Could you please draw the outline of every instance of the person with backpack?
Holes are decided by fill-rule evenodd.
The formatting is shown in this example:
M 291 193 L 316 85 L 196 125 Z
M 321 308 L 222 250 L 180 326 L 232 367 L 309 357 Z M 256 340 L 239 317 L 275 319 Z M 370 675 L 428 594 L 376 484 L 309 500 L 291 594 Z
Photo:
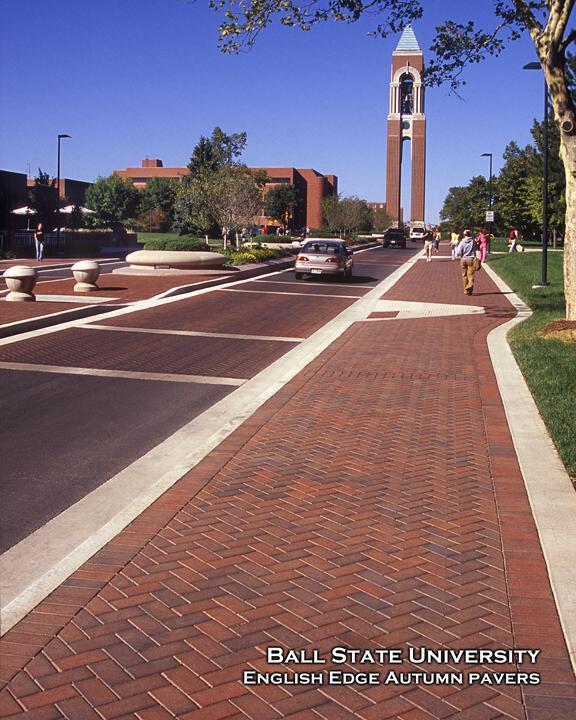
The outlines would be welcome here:
M 456 258 L 460 258 L 460 263 L 465 295 L 473 295 L 474 280 L 474 276 L 476 269 L 476 257 L 477 243 L 470 230 L 466 229 L 463 233 L 463 237 L 455 249 L 455 254 Z

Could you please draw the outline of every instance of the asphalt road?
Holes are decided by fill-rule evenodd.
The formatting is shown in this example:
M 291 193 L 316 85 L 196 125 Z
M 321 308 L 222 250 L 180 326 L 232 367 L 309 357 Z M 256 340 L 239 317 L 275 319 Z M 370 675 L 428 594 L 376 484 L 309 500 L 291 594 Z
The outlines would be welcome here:
M 356 301 L 421 248 L 412 246 L 405 250 L 375 249 L 355 255 L 354 275 L 349 282 L 323 277 L 296 281 L 292 270 L 174 302 L 107 320 L 96 320 L 99 330 L 79 327 L 0 346 L 0 362 L 87 368 L 86 374 L 80 375 L 1 369 L 0 413 L 3 419 L 2 466 L 2 512 L 0 552 L 10 548 L 137 459 L 233 390 L 234 386 L 219 383 L 219 378 L 249 379 L 292 348 L 299 338 L 307 337 Z M 210 384 L 147 379 L 95 376 L 89 369 L 113 372 L 165 373 L 210 378 Z M 148 331 L 170 329 L 169 335 Z

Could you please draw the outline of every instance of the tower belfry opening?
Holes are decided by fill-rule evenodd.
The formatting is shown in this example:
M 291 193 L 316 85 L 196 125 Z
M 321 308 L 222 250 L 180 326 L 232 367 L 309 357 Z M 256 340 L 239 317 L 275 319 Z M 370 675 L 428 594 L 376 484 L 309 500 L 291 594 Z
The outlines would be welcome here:
M 402 176 L 403 144 L 405 140 L 410 140 L 411 162 L 411 182 L 409 222 L 413 225 L 425 224 L 425 187 L 426 121 L 424 106 L 424 88 L 422 83 L 423 61 L 423 54 L 412 28 L 409 24 L 404 30 L 396 48 L 392 55 L 392 64 L 390 88 L 390 107 L 388 117 L 387 140 L 387 160 L 386 205 L 388 213 L 396 224 L 402 219 L 401 202 L 402 194 Z

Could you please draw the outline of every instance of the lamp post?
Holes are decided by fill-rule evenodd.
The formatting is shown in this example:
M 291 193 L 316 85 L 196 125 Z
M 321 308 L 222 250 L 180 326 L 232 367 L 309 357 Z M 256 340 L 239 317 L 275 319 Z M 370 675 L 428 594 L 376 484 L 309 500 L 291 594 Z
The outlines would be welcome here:
M 547 196 L 548 186 L 548 91 L 546 80 L 544 80 L 544 117 L 543 140 L 543 178 L 542 223 L 542 252 L 541 275 L 541 281 L 539 285 L 535 285 L 532 287 L 545 287 L 548 285 L 547 278 L 547 249 L 548 227 L 548 200 Z M 541 70 L 541 66 L 539 62 L 534 61 L 523 66 L 523 70 Z
M 484 157 L 489 157 L 489 209 L 490 213 L 492 212 L 493 194 L 493 173 L 492 169 L 493 153 L 482 153 L 481 156 Z M 491 251 L 492 221 L 493 220 L 487 220 L 490 230 L 488 244 L 488 253 L 492 252 Z
M 71 138 L 70 134 L 58 134 L 57 169 L 57 182 L 56 186 L 57 192 L 57 219 L 56 242 L 56 252 L 58 253 L 59 249 L 60 239 L 60 165 L 61 143 L 61 139 L 66 138 Z

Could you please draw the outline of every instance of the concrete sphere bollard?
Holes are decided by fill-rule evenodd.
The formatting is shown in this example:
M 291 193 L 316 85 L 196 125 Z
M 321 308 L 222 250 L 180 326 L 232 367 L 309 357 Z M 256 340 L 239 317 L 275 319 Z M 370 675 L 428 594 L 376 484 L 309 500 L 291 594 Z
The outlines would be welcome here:
M 73 290 L 76 292 L 87 292 L 98 291 L 99 289 L 96 283 L 101 270 L 100 265 L 94 261 L 84 260 L 76 263 L 71 267 L 76 283 Z
M 6 301 L 25 302 L 31 302 L 37 300 L 33 292 L 37 279 L 37 272 L 35 268 L 26 266 L 15 266 L 2 273 L 7 286 L 10 291 L 5 299 Z

